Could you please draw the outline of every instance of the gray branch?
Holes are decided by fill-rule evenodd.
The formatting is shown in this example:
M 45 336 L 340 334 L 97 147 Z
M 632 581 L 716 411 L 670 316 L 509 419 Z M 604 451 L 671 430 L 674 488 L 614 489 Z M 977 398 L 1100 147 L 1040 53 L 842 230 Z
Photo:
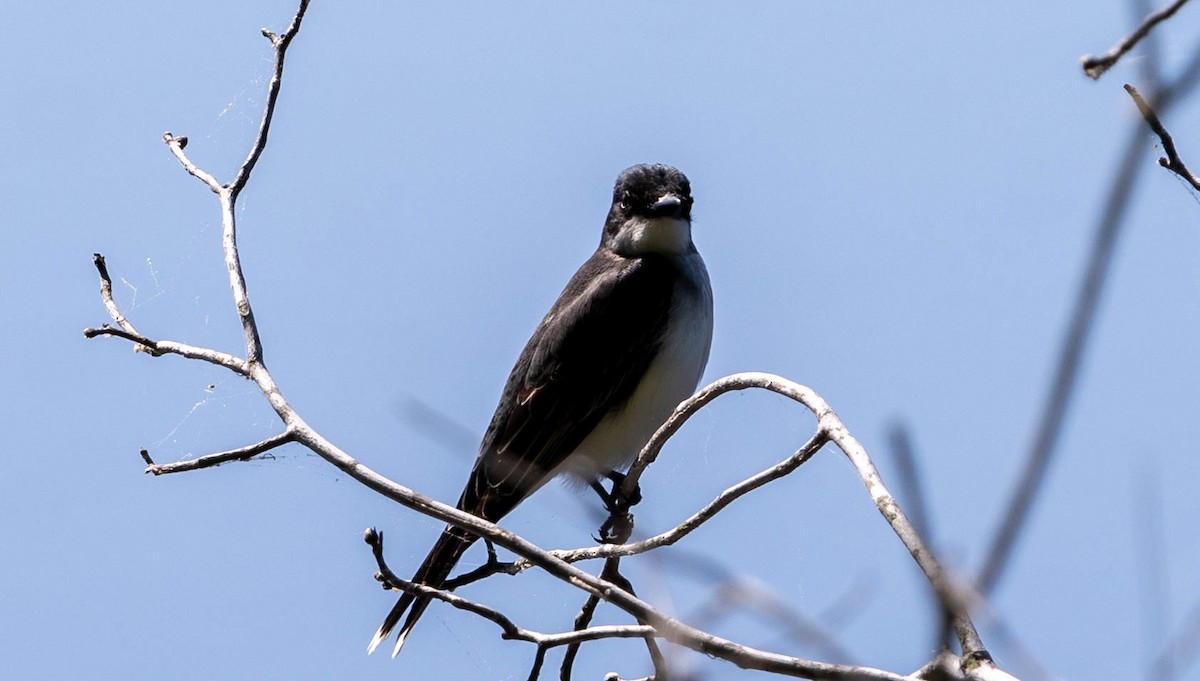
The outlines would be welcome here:
M 1133 32 L 1118 42 L 1109 52 L 1102 56 L 1085 55 L 1081 60 L 1082 67 L 1085 74 L 1096 81 L 1125 54 L 1150 33 L 1153 28 L 1175 14 L 1189 0 L 1176 0 L 1172 4 L 1146 17 L 1142 24 Z

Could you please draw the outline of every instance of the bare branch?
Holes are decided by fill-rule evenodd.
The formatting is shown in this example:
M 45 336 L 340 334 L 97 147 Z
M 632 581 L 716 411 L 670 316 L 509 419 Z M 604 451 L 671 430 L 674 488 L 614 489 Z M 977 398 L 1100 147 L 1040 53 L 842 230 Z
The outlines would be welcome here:
M 742 667 L 814 679 L 860 679 L 900 681 L 903 676 L 878 669 L 813 661 L 762 651 L 704 632 L 665 615 L 632 594 L 571 565 L 545 550 L 499 526 L 418 493 L 379 474 L 354 459 L 314 430 L 290 407 L 262 364 L 251 367 L 252 376 L 286 424 L 296 429 L 296 440 L 361 484 L 406 507 L 488 539 L 522 557 L 553 576 L 613 604 L 637 619 L 646 621 L 662 638 L 695 651 L 732 662 Z
M 600 598 L 595 595 L 589 595 L 582 606 L 574 621 L 573 626 L 575 631 L 586 630 L 591 621 L 600 602 Z M 574 663 L 579 651 L 579 645 L 569 645 L 565 652 L 563 660 L 560 666 L 560 681 L 571 681 Z
M 212 175 L 197 167 L 184 152 L 188 142 L 188 138 L 183 136 L 179 137 L 175 136 L 168 130 L 162 137 L 163 142 L 167 144 L 170 151 L 181 164 L 185 171 L 200 180 L 215 193 L 220 193 L 223 189 L 221 183 Z
M 83 333 L 86 338 L 94 338 L 100 336 L 111 336 L 126 339 L 145 349 L 144 351 L 153 356 L 161 356 L 167 354 L 174 354 L 190 359 L 203 361 L 225 367 L 242 376 L 250 376 L 245 361 L 232 355 L 214 350 L 171 341 L 155 341 L 139 334 L 128 332 L 106 325 L 96 328 L 85 328 Z
M 1099 78 L 1142 39 L 1158 24 L 1174 15 L 1189 0 L 1176 0 L 1172 4 L 1157 12 L 1150 14 L 1134 32 L 1120 41 L 1107 53 L 1100 57 L 1085 55 L 1081 60 L 1083 70 L 1086 75 L 1094 80 Z
M 113 299 L 111 278 L 106 266 L 106 261 L 103 255 L 99 253 L 93 253 L 93 264 L 97 268 L 100 279 L 100 292 L 103 303 L 109 315 L 118 326 L 132 336 L 137 336 L 141 335 L 122 313 Z M 151 351 L 149 347 L 142 345 L 135 349 Z
M 1178 154 L 1172 138 L 1161 122 L 1158 116 L 1133 85 L 1125 84 L 1124 89 L 1130 94 L 1143 118 L 1152 130 L 1159 138 L 1167 155 L 1158 159 L 1159 165 L 1172 171 L 1189 183 L 1194 188 L 1200 191 L 1200 179 L 1188 169 Z
M 218 466 L 233 461 L 245 461 L 291 442 L 295 441 L 295 435 L 290 430 L 253 444 L 240 448 L 212 454 L 188 460 L 165 464 L 156 464 L 151 458 L 147 450 L 143 449 L 139 452 L 147 465 L 145 472 L 156 476 L 160 475 L 177 473 Z
M 232 355 L 218 351 L 189 345 L 172 341 L 155 341 L 141 334 L 123 314 L 116 304 L 112 294 L 111 278 L 107 270 L 105 258 L 96 252 L 93 256 L 93 262 L 100 276 L 100 292 L 103 303 L 111 318 L 121 327 L 117 329 L 106 324 L 96 328 L 91 327 L 83 329 L 84 336 L 89 339 L 101 336 L 111 336 L 126 339 L 136 344 L 135 349 L 157 357 L 166 354 L 173 354 L 222 366 L 229 369 L 242 376 L 250 376 L 245 361 Z
M 232 203 L 236 199 L 246 184 L 252 171 L 265 148 L 282 80 L 285 56 L 290 43 L 298 32 L 310 0 L 300 0 L 299 7 L 290 24 L 282 34 L 276 35 L 264 28 L 261 33 L 271 42 L 275 55 L 272 77 L 268 85 L 267 99 L 256 138 L 247 156 L 229 187 Z
M 223 186 L 214 176 L 198 168 L 184 153 L 188 138 L 165 133 L 163 139 L 185 170 L 202 181 L 219 196 L 222 216 L 222 243 L 232 291 L 245 338 L 247 363 L 254 364 L 262 361 L 262 344 L 249 300 L 244 276 L 237 247 L 235 210 L 236 200 L 247 182 L 252 171 L 265 148 L 282 80 L 284 61 L 288 47 L 300 28 L 309 0 L 300 0 L 299 7 L 288 28 L 279 36 L 265 29 L 261 32 L 271 41 L 275 56 L 272 77 L 268 85 L 267 99 L 257 135 L 245 160 L 238 170 L 233 181 Z
M 834 442 L 850 460 L 879 510 L 921 568 L 944 607 L 954 615 L 955 629 L 965 658 L 990 659 L 951 581 L 885 486 L 868 455 L 828 404 L 811 389 L 775 375 L 756 372 L 746 372 L 718 379 L 681 404 L 641 451 L 623 485 L 625 489 L 656 458 L 664 443 L 694 413 L 721 394 L 729 391 L 756 388 L 770 390 L 801 403 L 817 417 L 818 431 L 808 443 L 785 461 L 741 483 L 733 489 L 754 481 L 760 486 L 793 470 L 805 461 L 828 440 Z M 577 559 L 627 555 L 630 546 L 653 548 L 653 544 L 676 533 L 677 528 L 656 537 L 630 545 L 608 545 L 556 554 L 563 557 Z M 699 523 L 711 516 L 703 510 L 684 523 Z M 728 504 L 721 494 L 709 507 Z

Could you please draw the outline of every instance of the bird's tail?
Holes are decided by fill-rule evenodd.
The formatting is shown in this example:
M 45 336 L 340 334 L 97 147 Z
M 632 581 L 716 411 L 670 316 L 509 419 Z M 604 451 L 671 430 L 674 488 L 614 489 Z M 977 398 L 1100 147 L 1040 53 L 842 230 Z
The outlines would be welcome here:
M 412 578 L 412 582 L 439 589 L 444 584 L 453 568 L 465 552 L 478 537 L 448 526 L 444 531 Z M 368 654 L 373 653 L 380 643 L 388 638 L 391 632 L 402 616 L 408 611 L 408 615 L 401 628 L 392 655 L 393 659 L 399 653 L 407 636 L 431 601 L 431 597 L 404 592 L 389 613 L 369 644 Z

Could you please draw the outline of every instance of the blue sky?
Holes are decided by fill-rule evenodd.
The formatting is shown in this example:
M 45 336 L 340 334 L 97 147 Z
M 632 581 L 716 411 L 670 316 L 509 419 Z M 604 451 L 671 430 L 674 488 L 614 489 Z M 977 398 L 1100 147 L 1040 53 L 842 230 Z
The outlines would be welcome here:
M 1080 75 L 1079 55 L 1105 51 L 1133 25 L 1124 3 L 883 4 L 608 3 L 604 8 L 315 2 L 291 52 L 271 143 L 239 205 L 242 255 L 271 370 L 290 400 L 320 432 L 375 469 L 435 498 L 455 500 L 512 361 L 569 276 L 595 247 L 616 173 L 633 162 L 668 162 L 689 174 L 696 198 L 695 238 L 712 274 L 717 322 L 707 380 L 744 369 L 775 372 L 813 387 L 835 407 L 899 493 L 886 431 L 897 419 L 910 426 L 922 463 L 937 547 L 951 568 L 976 571 L 1028 444 L 1114 165 L 1138 116 L 1120 84 L 1140 81 L 1141 49 L 1096 83 Z M 278 422 L 250 385 L 211 366 L 134 354 L 123 341 L 82 339 L 81 328 L 105 322 L 90 254 L 106 254 L 119 302 L 145 334 L 240 352 L 240 331 L 229 300 L 214 196 L 180 168 L 159 139 L 164 129 L 189 137 L 192 160 L 228 181 L 254 135 L 271 67 L 260 26 L 283 29 L 295 6 L 277 0 L 141 6 L 50 2 L 10 6 L 0 31 L 0 197 L 6 209 L 0 292 L 12 326 L 0 341 L 8 449 L 0 461 L 0 633 L 7 677 L 28 679 L 525 678 L 532 651 L 471 616 L 434 606 L 397 662 L 362 653 L 393 597 L 378 590 L 361 530 L 383 528 L 393 567 L 407 574 L 437 536 L 438 524 L 385 502 L 301 449 L 282 449 L 274 459 L 159 479 L 142 475 L 141 446 L 162 462 L 244 445 L 278 431 Z M 1197 196 L 1154 162 L 1159 152 L 1148 132 L 1141 175 L 1057 459 L 1028 531 L 990 607 L 1046 670 L 1065 679 L 1135 679 L 1200 597 L 1195 387 L 1200 380 L 1200 240 Z M 770 586 L 779 597 L 828 626 L 857 662 L 908 672 L 929 659 L 935 624 L 923 582 L 842 457 L 826 450 L 794 475 L 733 506 L 674 553 L 630 564 L 645 597 L 686 618 L 708 601 L 717 585 L 696 568 L 700 555 Z M 680 433 L 645 480 L 639 529 L 663 530 L 730 484 L 787 455 L 810 435 L 813 419 L 777 396 L 744 393 L 720 399 Z M 506 526 L 551 548 L 586 545 L 597 524 L 593 497 L 553 484 L 511 515 Z M 582 598 L 535 573 L 475 586 L 463 594 L 507 609 L 524 627 L 566 629 Z M 824 654 L 743 613 L 710 625 L 749 644 L 813 658 Z M 586 649 L 579 678 L 648 673 L 634 642 Z M 1190 6 L 1160 30 L 1167 74 L 1191 57 L 1200 27 Z M 1165 116 L 1186 159 L 1200 158 L 1192 101 Z M 755 676 L 685 653 L 681 663 L 719 679 Z M 1034 670 L 983 626 L 999 662 L 1030 679 Z M 462 427 L 437 430 L 416 404 L 435 410 Z M 1160 535 L 1160 560 L 1145 560 L 1147 538 Z

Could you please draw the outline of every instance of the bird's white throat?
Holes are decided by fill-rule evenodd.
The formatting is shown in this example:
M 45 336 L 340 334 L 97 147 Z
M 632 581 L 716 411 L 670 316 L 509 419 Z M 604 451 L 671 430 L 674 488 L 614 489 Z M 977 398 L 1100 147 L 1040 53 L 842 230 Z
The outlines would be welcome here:
M 667 255 L 684 255 L 692 249 L 690 222 L 686 219 L 671 217 L 661 217 L 653 218 L 635 217 L 630 219 L 622 226 L 615 239 L 614 249 L 618 254 L 626 256 L 637 256 L 655 253 Z

